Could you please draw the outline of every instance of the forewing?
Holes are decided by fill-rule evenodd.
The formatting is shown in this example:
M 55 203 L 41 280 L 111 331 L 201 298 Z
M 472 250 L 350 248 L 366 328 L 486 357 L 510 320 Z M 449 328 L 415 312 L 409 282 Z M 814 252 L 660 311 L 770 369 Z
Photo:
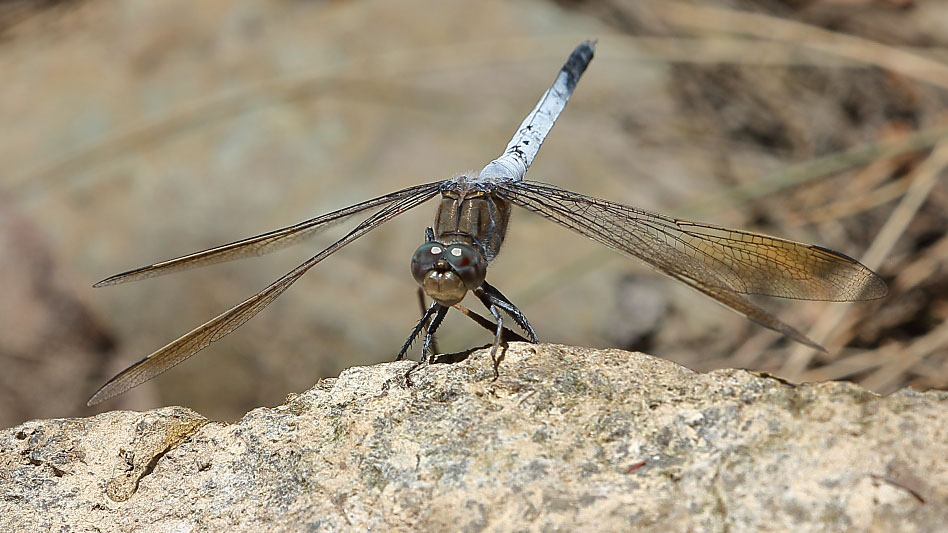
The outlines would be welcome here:
M 111 276 L 93 285 L 95 288 L 164 275 L 175 272 L 243 258 L 263 255 L 292 245 L 315 234 L 348 217 L 370 209 L 416 195 L 437 186 L 438 182 L 410 187 L 365 201 L 297 224 L 205 250 L 149 265 Z
M 395 201 L 361 223 L 348 234 L 305 262 L 258 293 L 191 331 L 126 369 L 107 382 L 90 399 L 86 405 L 94 405 L 128 390 L 175 366 L 236 329 L 258 313 L 278 297 L 307 271 L 327 257 L 361 236 L 398 215 L 428 200 L 438 192 L 440 183 L 433 183 L 397 192 Z
M 538 182 L 522 182 L 501 185 L 496 192 L 513 203 L 531 210 L 620 252 L 637 257 L 661 272 L 681 280 L 689 279 L 695 284 L 742 293 L 811 300 L 848 301 L 882 298 L 887 291 L 885 282 L 869 269 L 850 257 L 821 247 L 744 231 L 674 218 L 609 201 L 576 193 Z

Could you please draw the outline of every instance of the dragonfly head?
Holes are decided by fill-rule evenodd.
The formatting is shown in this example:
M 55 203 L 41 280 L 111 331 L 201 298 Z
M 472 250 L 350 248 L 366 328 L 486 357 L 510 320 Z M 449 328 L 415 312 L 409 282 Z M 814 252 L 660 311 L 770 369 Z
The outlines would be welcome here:
M 414 253 L 411 263 L 411 271 L 413 276 L 428 296 L 442 305 L 450 306 L 461 301 L 469 290 L 473 290 L 481 285 L 486 277 L 487 261 L 474 246 L 464 243 L 443 244 L 435 241 L 423 243 Z

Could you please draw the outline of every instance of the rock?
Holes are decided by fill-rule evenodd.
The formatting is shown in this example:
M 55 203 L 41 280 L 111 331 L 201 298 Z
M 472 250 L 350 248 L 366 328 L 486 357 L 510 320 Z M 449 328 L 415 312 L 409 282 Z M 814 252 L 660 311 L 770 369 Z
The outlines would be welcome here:
M 790 384 L 769 376 L 734 369 L 698 374 L 670 362 L 640 353 L 512 343 L 501 362 L 499 379 L 494 380 L 488 352 L 481 350 L 454 364 L 434 364 L 417 372 L 410 388 L 403 378 L 410 361 L 351 368 L 274 408 L 257 408 L 232 425 L 209 421 L 186 408 L 172 407 L 143 412 L 115 411 L 88 418 L 31 421 L 0 433 L 0 531 L 242 531 L 281 530 L 526 531 L 573 530 L 720 531 L 936 531 L 948 521 L 948 393 L 904 391 L 883 398 L 847 383 Z

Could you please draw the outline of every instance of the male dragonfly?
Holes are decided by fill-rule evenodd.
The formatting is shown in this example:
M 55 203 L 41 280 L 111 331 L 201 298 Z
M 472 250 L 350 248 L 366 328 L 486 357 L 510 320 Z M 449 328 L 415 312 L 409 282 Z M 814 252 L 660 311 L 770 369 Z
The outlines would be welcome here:
M 413 254 L 410 273 L 432 301 L 395 358 L 402 360 L 415 338 L 425 331 L 421 360 L 411 370 L 429 361 L 433 336 L 450 307 L 460 302 L 471 291 L 487 308 L 497 323 L 491 355 L 495 355 L 504 330 L 503 312 L 535 343 L 539 340 L 525 316 L 511 301 L 485 280 L 488 265 L 500 252 L 512 205 L 523 207 L 623 254 L 634 256 L 659 272 L 685 284 L 758 323 L 803 344 L 822 349 L 814 341 L 741 295 L 749 294 L 813 300 L 848 301 L 882 298 L 888 290 L 883 279 L 854 259 L 819 246 L 670 217 L 622 204 L 581 194 L 544 183 L 523 180 L 527 170 L 593 56 L 594 43 L 586 41 L 573 51 L 552 84 L 523 122 L 501 156 L 487 164 L 478 175 L 461 175 L 445 180 L 408 187 L 285 228 L 114 275 L 93 285 L 102 287 L 226 261 L 265 254 L 297 242 L 346 217 L 379 208 L 346 235 L 254 295 L 137 362 L 107 382 L 87 401 L 90 406 L 122 393 L 162 373 L 238 328 L 277 298 L 312 267 L 361 236 L 436 196 L 441 196 L 433 227 L 427 228 L 425 241 Z

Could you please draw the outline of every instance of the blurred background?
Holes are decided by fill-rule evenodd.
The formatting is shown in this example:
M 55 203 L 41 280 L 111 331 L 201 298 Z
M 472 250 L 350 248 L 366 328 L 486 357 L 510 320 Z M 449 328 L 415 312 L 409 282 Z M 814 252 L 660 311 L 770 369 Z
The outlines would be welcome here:
M 948 387 L 948 194 L 944 168 L 948 162 L 948 4 L 939 0 L 790 0 L 685 2 L 632 0 L 477 2 L 372 1 L 18 1 L 0 5 L 0 427 L 37 417 L 86 416 L 105 409 L 187 405 L 214 419 L 234 419 L 255 406 L 270 405 L 348 367 L 391 361 L 420 314 L 408 263 L 435 211 L 431 202 L 369 234 L 312 270 L 269 308 L 227 338 L 153 381 L 91 410 L 85 400 L 114 373 L 261 289 L 348 230 L 357 220 L 273 255 L 93 291 L 90 285 L 108 275 L 291 224 L 393 190 L 479 168 L 498 154 L 578 41 L 598 38 L 597 54 L 527 177 L 565 188 L 673 215 L 818 243 L 860 259 L 888 280 L 891 294 L 884 300 L 851 304 L 762 300 L 764 306 L 828 347 L 826 355 L 802 348 L 630 260 L 529 213 L 515 211 L 506 243 L 488 278 L 527 314 L 543 341 L 646 351 L 701 371 L 727 366 L 763 370 L 794 380 L 849 379 L 884 394 L 909 385 L 921 390 Z M 492 335 L 453 312 L 438 336 L 442 352 L 489 344 Z

